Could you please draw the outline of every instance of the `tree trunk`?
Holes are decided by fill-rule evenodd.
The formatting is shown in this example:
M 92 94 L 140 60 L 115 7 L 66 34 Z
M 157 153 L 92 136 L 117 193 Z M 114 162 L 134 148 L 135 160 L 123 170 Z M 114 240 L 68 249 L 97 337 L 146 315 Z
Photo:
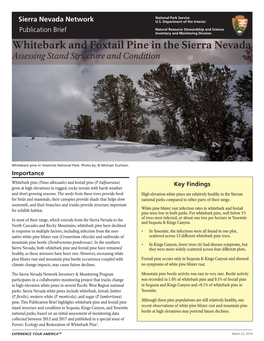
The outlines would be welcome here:
M 199 143 L 200 141 L 198 132 L 195 120 L 193 115 L 191 113 L 190 118 L 193 129 L 195 143 Z
M 211 127 L 210 131 L 211 129 L 211 140 L 212 142 L 216 142 L 216 139 L 214 129 Z
M 123 129 L 121 115 L 119 111 L 117 114 L 118 118 L 119 132 L 120 139 L 123 135 Z

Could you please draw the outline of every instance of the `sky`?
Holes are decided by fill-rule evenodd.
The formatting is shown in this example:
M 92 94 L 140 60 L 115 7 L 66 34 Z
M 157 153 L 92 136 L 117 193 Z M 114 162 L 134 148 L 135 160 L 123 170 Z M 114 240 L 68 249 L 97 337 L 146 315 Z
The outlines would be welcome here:
M 78 115 L 90 115 L 95 119 L 103 119 L 104 115 L 99 113 L 95 113 L 91 101 L 93 94 L 93 88 L 99 79 L 103 78 L 108 74 L 113 74 L 115 75 L 124 74 L 128 75 L 134 81 L 134 85 L 144 72 L 149 71 L 152 66 L 148 67 L 144 66 L 112 66 L 108 65 L 92 66 L 62 65 L 13 65 L 13 106 L 12 110 L 13 116 L 13 133 L 22 136 L 58 136 L 58 132 L 63 131 L 63 127 L 67 120 L 74 125 Z
M 113 74 L 116 76 L 120 74 L 128 75 L 133 81 L 135 86 L 140 90 L 136 82 L 142 77 L 143 73 L 157 67 L 159 65 L 13 65 L 12 72 L 12 132 L 13 136 L 44 136 L 57 137 L 59 132 L 64 130 L 63 126 L 68 121 L 73 124 L 76 124 L 78 115 L 88 115 L 92 116 L 94 120 L 99 119 L 103 119 L 104 115 L 100 113 L 94 113 L 94 109 L 91 101 L 93 94 L 93 88 L 97 83 L 98 80 L 103 78 L 108 74 Z M 250 66 L 246 65 L 234 65 L 229 67 L 238 71 L 236 79 L 244 74 L 248 74 Z M 150 118 L 152 123 L 149 129 L 159 129 L 162 133 L 162 127 L 157 119 Z M 246 121 L 251 124 L 251 113 L 246 113 Z M 175 65 L 174 68 L 188 67 L 188 65 Z M 219 61 L 223 59 L 218 56 Z

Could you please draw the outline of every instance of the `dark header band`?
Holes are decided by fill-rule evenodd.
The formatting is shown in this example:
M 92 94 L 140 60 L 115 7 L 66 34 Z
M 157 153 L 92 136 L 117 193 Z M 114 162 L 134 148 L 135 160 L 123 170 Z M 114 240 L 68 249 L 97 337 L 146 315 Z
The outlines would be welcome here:
M 89 38 L 98 39 L 192 39 L 252 39 L 252 12 L 12 12 L 12 39 L 87 39 Z

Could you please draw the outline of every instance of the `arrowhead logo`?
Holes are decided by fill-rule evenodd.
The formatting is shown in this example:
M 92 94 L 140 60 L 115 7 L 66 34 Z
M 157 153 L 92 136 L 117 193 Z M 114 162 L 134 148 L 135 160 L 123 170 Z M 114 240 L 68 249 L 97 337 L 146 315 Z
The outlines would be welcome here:
M 238 15 L 234 18 L 232 18 L 232 24 L 234 29 L 238 36 L 241 36 L 245 31 L 247 27 L 248 23 L 248 19 L 246 18 L 242 15 Z

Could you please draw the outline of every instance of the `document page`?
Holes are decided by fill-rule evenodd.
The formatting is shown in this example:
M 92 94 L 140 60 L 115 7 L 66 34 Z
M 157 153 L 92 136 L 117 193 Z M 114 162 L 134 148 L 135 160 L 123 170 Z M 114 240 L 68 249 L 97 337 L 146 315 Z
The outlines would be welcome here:
M 12 71 L 9 75 L 12 106 L 6 114 L 11 125 L 7 141 L 10 146 L 5 168 L 6 195 L 3 199 L 4 230 L 2 263 L 4 267 L 2 321 L 6 340 L 42 339 L 51 338 L 63 340 L 92 338 L 118 340 L 130 337 L 158 339 L 165 337 L 175 340 L 179 338 L 204 340 L 219 339 L 233 340 L 242 336 L 251 340 L 261 340 L 263 295 L 261 285 L 263 251 L 262 238 L 262 157 L 255 139 L 261 136 L 261 120 L 258 106 L 253 120 L 253 50 L 257 60 L 259 41 L 253 37 L 253 27 L 257 20 L 253 9 L 207 10 L 178 9 L 176 4 L 168 9 L 126 10 L 120 9 L 90 10 L 88 2 L 84 9 L 69 10 L 17 7 L 7 13 L 11 19 L 11 43 L 8 37 Z M 254 95 L 254 110 L 258 99 Z

